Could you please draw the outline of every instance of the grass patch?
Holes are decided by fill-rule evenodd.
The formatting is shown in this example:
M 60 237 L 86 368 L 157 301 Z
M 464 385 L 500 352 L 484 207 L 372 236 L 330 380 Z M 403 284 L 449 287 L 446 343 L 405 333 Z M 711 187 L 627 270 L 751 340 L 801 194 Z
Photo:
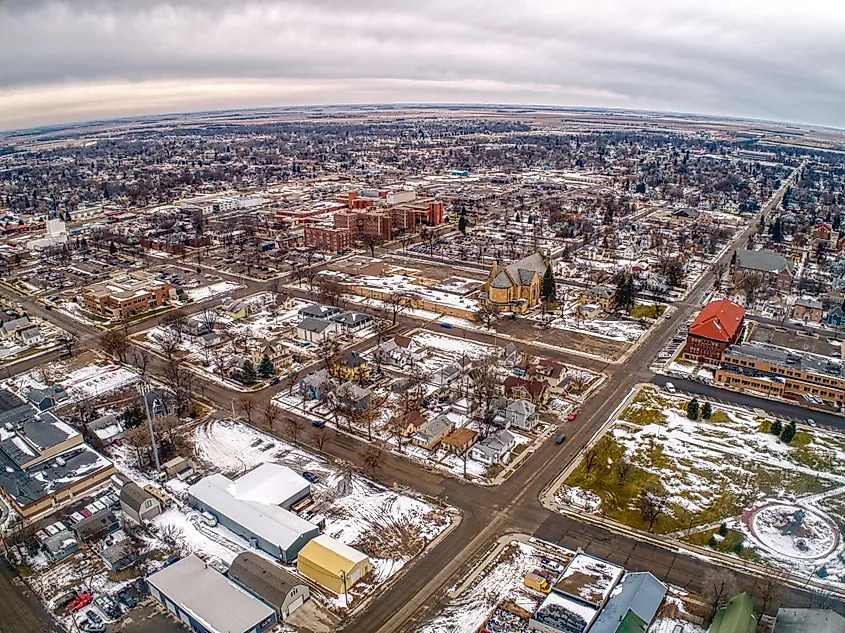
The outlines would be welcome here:
M 684 537 L 680 540 L 703 547 L 708 547 L 713 550 L 725 553 L 735 553 L 742 559 L 753 561 L 759 558 L 757 554 L 752 548 L 744 547 L 745 537 L 743 533 L 729 528 L 721 539 L 719 538 L 720 528 L 712 529 L 694 533 L 688 537 Z
M 798 430 L 789 445 L 793 447 L 802 448 L 807 447 L 813 440 L 813 436 L 809 432 L 802 430 Z
M 648 424 L 665 424 L 667 420 L 667 416 L 663 412 L 658 410 L 636 405 L 631 405 L 622 412 L 619 417 L 620 419 L 640 426 L 644 426 Z
M 630 316 L 635 319 L 644 318 L 655 318 L 655 316 L 659 316 L 665 313 L 667 306 L 662 305 L 658 306 L 652 305 L 638 305 L 633 306 L 630 311 Z
M 723 423 L 731 421 L 729 417 L 725 412 L 718 410 L 713 411 L 711 417 L 705 421 L 713 423 Z

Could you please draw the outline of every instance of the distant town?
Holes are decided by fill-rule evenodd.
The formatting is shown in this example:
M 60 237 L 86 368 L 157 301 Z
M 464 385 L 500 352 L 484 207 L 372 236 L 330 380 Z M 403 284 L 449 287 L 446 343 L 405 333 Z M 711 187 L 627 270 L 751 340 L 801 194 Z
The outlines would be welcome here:
M 845 142 L 836 130 L 744 120 L 620 111 L 470 106 L 341 106 L 200 113 L 0 133 L 0 533 L 5 560 L 0 575 L 0 612 L 21 614 L 11 631 L 393 633 L 845 633 L 845 226 Z

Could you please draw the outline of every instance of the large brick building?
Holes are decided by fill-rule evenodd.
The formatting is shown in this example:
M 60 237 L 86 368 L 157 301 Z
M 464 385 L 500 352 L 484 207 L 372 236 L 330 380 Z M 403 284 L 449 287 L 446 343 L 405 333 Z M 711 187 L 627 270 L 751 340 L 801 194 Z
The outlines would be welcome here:
M 126 273 L 120 273 L 107 281 L 82 288 L 81 297 L 85 309 L 95 314 L 110 318 L 124 319 L 161 306 L 171 297 L 172 286 L 143 271 L 131 271 Z
M 350 246 L 352 234 L 348 229 L 333 227 L 311 226 L 305 226 L 304 239 L 305 245 L 319 250 L 331 252 L 339 252 L 348 249 Z
M 713 364 L 718 364 L 724 351 L 736 342 L 742 330 L 746 310 L 741 306 L 729 300 L 718 300 L 710 303 L 701 311 L 689 328 L 684 353 L 686 359 L 700 363 Z

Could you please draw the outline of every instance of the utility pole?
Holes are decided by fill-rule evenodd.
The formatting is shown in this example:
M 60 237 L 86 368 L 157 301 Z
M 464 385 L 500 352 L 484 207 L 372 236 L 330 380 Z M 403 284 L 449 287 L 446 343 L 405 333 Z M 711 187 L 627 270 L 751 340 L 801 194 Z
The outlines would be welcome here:
M 149 433 L 151 438 L 153 452 L 157 474 L 161 472 L 161 466 L 159 458 L 149 406 L 147 395 L 149 394 L 150 390 L 149 386 L 145 381 L 138 384 L 138 390 L 144 401 Z

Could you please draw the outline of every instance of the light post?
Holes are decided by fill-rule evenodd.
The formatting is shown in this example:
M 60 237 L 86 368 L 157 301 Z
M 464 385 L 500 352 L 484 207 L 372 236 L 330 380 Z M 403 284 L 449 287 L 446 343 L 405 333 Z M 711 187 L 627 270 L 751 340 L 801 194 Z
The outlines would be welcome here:
M 141 395 L 144 401 L 149 433 L 150 433 L 151 440 L 156 469 L 157 474 L 161 472 L 161 467 L 154 432 L 152 421 L 150 413 L 148 399 L 147 397 L 150 392 L 150 386 L 145 382 L 138 383 L 138 391 Z
M 348 608 L 347 585 L 346 587 L 346 573 L 344 570 L 340 570 L 341 579 L 344 599 L 345 608 Z

